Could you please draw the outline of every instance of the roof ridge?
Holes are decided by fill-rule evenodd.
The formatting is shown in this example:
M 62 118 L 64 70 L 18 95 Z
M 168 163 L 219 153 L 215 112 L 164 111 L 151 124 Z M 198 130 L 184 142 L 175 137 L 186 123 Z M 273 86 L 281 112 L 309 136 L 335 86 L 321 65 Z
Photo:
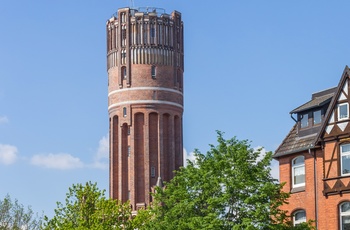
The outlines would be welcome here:
M 312 99 L 330 94 L 334 94 L 336 92 L 337 86 L 335 87 L 327 88 L 327 89 L 319 91 L 312 93 Z

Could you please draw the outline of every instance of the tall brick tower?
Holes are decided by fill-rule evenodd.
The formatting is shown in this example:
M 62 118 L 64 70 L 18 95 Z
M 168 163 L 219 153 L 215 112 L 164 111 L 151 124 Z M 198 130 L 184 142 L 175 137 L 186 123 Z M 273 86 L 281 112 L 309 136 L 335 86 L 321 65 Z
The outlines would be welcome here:
M 146 7 L 137 9 L 122 8 L 111 18 L 107 22 L 107 59 L 108 81 L 108 105 L 110 128 L 110 197 L 124 201 L 129 200 L 134 210 L 147 206 L 151 201 L 150 191 L 152 187 L 165 181 L 169 181 L 173 176 L 173 171 L 179 168 L 183 163 L 182 121 L 183 107 L 183 82 L 184 60 L 183 35 L 183 24 L 180 13 L 175 11 L 168 15 L 163 9 Z

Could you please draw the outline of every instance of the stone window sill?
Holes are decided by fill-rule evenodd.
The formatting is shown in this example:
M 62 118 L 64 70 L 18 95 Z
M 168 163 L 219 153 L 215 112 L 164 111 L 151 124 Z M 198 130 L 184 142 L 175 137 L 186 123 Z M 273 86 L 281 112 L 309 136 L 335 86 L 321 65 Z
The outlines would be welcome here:
M 291 193 L 296 193 L 305 191 L 305 186 L 301 186 L 301 187 L 292 188 Z

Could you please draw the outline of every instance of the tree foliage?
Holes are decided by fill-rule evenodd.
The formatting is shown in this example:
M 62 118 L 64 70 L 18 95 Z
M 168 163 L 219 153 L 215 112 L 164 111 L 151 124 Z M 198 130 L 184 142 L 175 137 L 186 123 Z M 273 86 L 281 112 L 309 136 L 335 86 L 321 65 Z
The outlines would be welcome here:
M 45 216 L 45 222 L 43 226 L 44 229 L 63 229 L 68 230 L 72 229 L 79 230 L 92 229 L 96 230 L 115 229 L 132 229 L 131 214 L 131 209 L 129 204 L 127 203 L 122 204 L 120 201 L 106 198 L 103 190 L 99 190 L 96 183 L 87 182 L 85 186 L 81 184 L 77 184 L 72 186 L 66 196 L 65 204 L 58 202 L 54 217 L 51 219 Z
M 281 191 L 282 185 L 270 175 L 271 152 L 263 154 L 261 149 L 254 150 L 247 140 L 241 141 L 234 138 L 225 141 L 222 133 L 218 132 L 218 146 L 211 145 L 207 154 L 202 154 L 199 150 L 195 151 L 196 160 L 192 162 L 188 161 L 187 167 L 181 168 L 170 182 L 165 184 L 165 189 L 158 188 L 154 195 L 155 205 L 151 208 L 140 213 L 140 218 L 148 219 L 140 229 L 293 229 L 286 212 L 278 208 L 285 203 L 290 195 Z M 311 225 L 298 226 L 298 229 L 308 229 Z
M 271 176 L 270 171 L 271 152 L 263 153 L 262 149 L 253 150 L 247 140 L 241 141 L 234 138 L 225 141 L 222 133 L 218 131 L 218 145 L 210 145 L 210 149 L 205 155 L 196 149 L 195 154 L 196 160 L 181 168 L 170 182 L 166 183 L 164 188 L 157 187 L 153 196 L 154 200 L 152 205 L 145 210 L 140 210 L 135 218 L 131 218 L 131 208 L 128 202 L 123 204 L 118 201 L 105 198 L 104 191 L 100 191 L 95 184 L 90 183 L 73 185 L 67 194 L 65 204 L 58 202 L 54 217 L 50 220 L 47 216 L 42 229 L 76 229 L 80 230 L 93 229 L 99 230 L 110 229 L 141 229 L 169 230 L 184 229 L 188 230 L 207 229 L 244 229 L 253 230 L 258 229 L 285 230 L 312 229 L 310 222 L 294 227 L 285 211 L 281 210 L 280 206 L 287 202 L 289 195 L 281 190 L 283 185 Z
M 35 214 L 30 207 L 26 208 L 15 199 L 13 202 L 8 194 L 3 200 L 0 200 L 0 230 L 35 230 L 40 229 L 42 218 Z

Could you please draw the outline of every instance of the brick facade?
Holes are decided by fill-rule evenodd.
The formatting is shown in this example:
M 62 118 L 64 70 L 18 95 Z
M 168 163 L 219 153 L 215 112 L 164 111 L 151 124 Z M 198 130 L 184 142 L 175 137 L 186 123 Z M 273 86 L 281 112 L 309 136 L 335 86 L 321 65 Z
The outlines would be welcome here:
M 173 176 L 173 171 L 179 168 L 183 163 L 182 125 L 183 103 L 183 25 L 180 13 L 175 11 L 170 15 L 165 13 L 162 9 L 152 8 L 139 9 L 121 8 L 112 18 L 107 21 L 107 59 L 108 81 L 108 108 L 110 120 L 110 197 L 124 201 L 130 200 L 133 210 L 147 206 L 151 201 L 150 192 L 155 185 L 164 181 L 169 181 Z
M 280 177 L 280 182 L 285 182 L 284 191 L 292 193 L 288 204 L 283 205 L 283 209 L 288 211 L 292 219 L 294 214 L 300 210 L 304 211 L 306 215 L 306 220 L 315 220 L 314 224 L 319 230 L 340 229 L 349 229 L 350 225 L 350 202 L 350 170 L 350 166 L 347 162 L 347 152 L 342 153 L 341 147 L 350 143 L 350 124 L 349 105 L 350 101 L 349 92 L 349 83 L 350 69 L 346 67 L 341 78 L 338 86 L 330 89 L 313 94 L 312 99 L 306 103 L 292 111 L 291 113 L 296 123 L 290 132 L 276 151 L 274 157 L 279 161 Z M 304 157 L 303 165 L 304 171 L 295 168 L 299 167 L 294 160 L 301 156 Z M 305 186 L 297 181 L 293 181 L 293 175 L 300 176 L 305 180 Z M 345 104 L 348 108 L 341 111 L 339 107 Z M 339 208 L 343 206 L 343 211 Z

